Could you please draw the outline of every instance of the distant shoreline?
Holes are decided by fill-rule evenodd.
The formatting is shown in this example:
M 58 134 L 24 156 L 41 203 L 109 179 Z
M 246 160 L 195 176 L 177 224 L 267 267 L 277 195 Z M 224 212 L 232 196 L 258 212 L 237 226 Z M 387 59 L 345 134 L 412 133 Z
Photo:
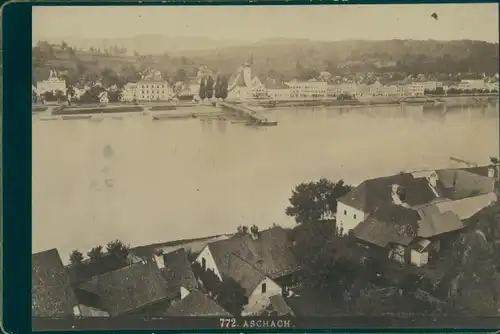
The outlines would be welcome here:
M 244 103 L 250 106 L 258 106 L 268 109 L 292 107 L 335 107 L 339 108 L 352 107 L 376 107 L 406 105 L 443 107 L 470 107 L 479 106 L 491 103 L 498 103 L 499 99 L 499 95 L 471 95 L 463 96 L 433 96 L 413 97 L 401 99 L 382 98 L 369 98 L 365 100 L 336 100 L 332 99 L 316 100 L 266 100 L 234 101 L 234 103 L 240 104 Z M 71 106 L 62 105 L 55 107 L 52 113 L 53 116 L 66 115 L 79 115 L 121 113 L 156 111 L 164 111 L 173 110 L 177 108 L 198 107 L 208 107 L 209 105 L 200 104 L 192 102 L 175 104 L 166 102 L 164 103 L 142 104 L 117 103 L 112 105 L 96 104 L 82 104 Z M 42 113 L 48 109 L 49 105 L 32 105 L 32 114 Z

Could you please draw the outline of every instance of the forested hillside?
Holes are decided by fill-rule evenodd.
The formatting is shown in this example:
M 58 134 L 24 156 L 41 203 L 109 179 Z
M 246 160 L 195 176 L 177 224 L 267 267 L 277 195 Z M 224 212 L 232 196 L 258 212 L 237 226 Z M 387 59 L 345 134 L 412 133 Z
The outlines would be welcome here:
M 51 67 L 62 71 L 71 82 L 83 77 L 89 79 L 99 76 L 103 70 L 111 71 L 124 80 L 134 79 L 138 72 L 147 67 L 154 67 L 164 72 L 168 78 L 181 80 L 195 75 L 198 67 L 204 63 L 215 71 L 230 74 L 243 62 L 248 61 L 252 63 L 253 73 L 257 75 L 279 77 L 290 79 L 294 77 L 305 79 L 316 76 L 320 71 L 327 70 L 333 74 L 379 72 L 397 72 L 411 74 L 431 74 L 484 73 L 491 75 L 498 72 L 498 44 L 476 41 L 439 41 L 429 40 L 423 41 L 409 40 L 324 42 L 307 40 L 273 39 L 252 44 L 194 51 L 182 51 L 165 49 L 162 55 L 142 55 L 137 52 L 132 55 L 127 55 L 122 48 L 112 44 L 105 49 L 90 47 L 85 51 L 79 46 L 68 45 L 64 42 L 56 46 L 42 42 L 33 47 L 33 80 L 37 81 L 46 78 Z

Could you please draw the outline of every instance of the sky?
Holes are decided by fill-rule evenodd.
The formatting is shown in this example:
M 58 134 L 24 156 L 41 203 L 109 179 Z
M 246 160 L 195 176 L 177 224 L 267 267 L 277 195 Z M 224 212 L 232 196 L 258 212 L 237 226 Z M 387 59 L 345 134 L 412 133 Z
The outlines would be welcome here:
M 33 7 L 33 39 L 66 37 L 97 38 L 113 38 L 130 37 L 143 34 L 158 34 L 174 37 L 209 37 L 215 39 L 228 39 L 240 41 L 256 41 L 269 38 L 302 38 L 333 41 L 353 39 L 373 40 L 406 39 L 424 40 L 428 39 L 445 40 L 472 39 L 498 43 L 498 4 L 420 4 L 416 5 L 343 5 L 276 6 L 143 6 L 100 7 L 96 6 L 78 7 L 55 7 L 49 6 Z M 430 15 L 435 12 L 440 19 L 435 20 Z

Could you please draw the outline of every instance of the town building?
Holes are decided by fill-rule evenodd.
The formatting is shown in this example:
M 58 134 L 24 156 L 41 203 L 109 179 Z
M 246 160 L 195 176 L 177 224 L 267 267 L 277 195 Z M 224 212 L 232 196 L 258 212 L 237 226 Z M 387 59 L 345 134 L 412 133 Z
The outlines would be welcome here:
M 68 318 L 72 318 L 78 314 L 78 302 L 75 293 L 71 287 L 70 280 L 64 267 L 58 252 L 55 248 L 47 251 L 36 253 L 32 255 L 32 299 L 31 308 L 33 317 Z
M 411 263 L 418 266 L 427 264 L 431 255 L 437 252 L 457 234 L 466 226 L 462 223 L 471 218 L 478 212 L 496 202 L 498 198 L 494 188 L 499 169 L 489 166 L 458 169 L 449 169 L 401 174 L 368 180 L 363 182 L 346 195 L 338 199 L 337 212 L 337 220 L 346 232 L 352 229 L 352 234 L 365 245 L 375 246 L 376 252 L 402 263 Z
M 64 95 L 66 95 L 66 83 L 64 79 L 59 78 L 59 77 L 56 70 L 52 69 L 53 70 L 50 70 L 49 78 L 47 80 L 39 81 L 37 84 L 36 92 L 40 95 L 44 94 L 46 92 L 51 92 L 55 94 L 58 90 L 59 91 Z
M 284 84 L 290 87 L 290 95 L 292 99 L 299 99 L 297 100 L 306 99 L 304 100 L 313 99 L 322 99 L 327 96 L 328 86 L 327 82 L 319 81 L 315 79 L 311 79 L 308 81 L 300 81 L 295 79 Z
M 223 308 L 214 300 L 205 294 L 198 290 L 193 290 L 182 299 L 173 303 L 167 310 L 165 315 L 171 317 L 194 316 L 231 317 L 233 316 Z
M 247 100 L 253 98 L 252 81 L 251 69 L 250 65 L 247 63 L 240 67 L 237 72 L 232 75 L 228 83 L 228 100 Z
M 430 91 L 434 91 L 438 88 L 442 88 L 443 87 L 443 83 L 442 82 L 434 81 L 425 81 L 420 83 L 424 86 L 424 90 Z
M 249 234 L 245 234 L 208 244 L 199 254 L 196 260 L 203 270 L 211 270 L 221 281 L 230 278 L 238 282 L 245 292 L 248 302 L 243 311 L 244 315 L 259 314 L 270 305 L 270 297 L 282 294 L 282 289 L 293 281 L 299 267 L 292 252 L 290 242 L 287 235 L 287 231 L 280 227 L 274 227 L 261 232 L 254 230 Z
M 480 79 L 476 80 L 463 80 L 458 84 L 458 88 L 462 90 L 478 90 L 485 89 L 486 87 L 484 80 L 485 79 Z
M 424 96 L 424 93 L 425 89 L 423 84 L 421 83 L 416 82 L 406 85 L 405 94 L 407 96 L 415 97 L 420 96 Z
M 252 93 L 254 98 L 258 99 L 267 97 L 266 89 L 264 85 L 260 79 L 256 76 L 252 79 L 252 85 L 251 83 L 252 89 Z
M 135 95 L 138 101 L 165 101 L 170 99 L 172 95 L 172 88 L 168 82 L 164 80 L 148 79 L 150 80 L 142 80 L 136 83 L 136 91 Z
M 291 94 L 289 86 L 281 82 L 280 80 L 276 79 L 268 78 L 264 83 L 265 90 L 267 94 L 268 97 L 274 100 L 288 100 L 291 98 Z
M 121 92 L 121 101 L 124 102 L 131 102 L 135 100 L 138 100 L 137 93 L 137 84 L 135 83 L 128 83 L 126 84 L 125 84 Z

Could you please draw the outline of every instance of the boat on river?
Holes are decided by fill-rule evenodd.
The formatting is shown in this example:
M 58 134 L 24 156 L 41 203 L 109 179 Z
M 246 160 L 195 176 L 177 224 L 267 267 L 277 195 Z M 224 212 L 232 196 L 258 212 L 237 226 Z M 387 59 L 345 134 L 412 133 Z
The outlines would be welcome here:
M 91 118 L 93 116 L 91 115 L 63 115 L 62 118 L 64 120 L 87 120 Z
M 174 119 L 184 119 L 195 118 L 195 115 L 191 113 L 187 114 L 167 114 L 153 115 L 153 120 L 157 120 Z
M 267 120 L 262 120 L 247 122 L 246 125 L 249 126 L 277 126 L 278 124 L 278 122 L 276 121 L 269 121 L 266 119 Z

